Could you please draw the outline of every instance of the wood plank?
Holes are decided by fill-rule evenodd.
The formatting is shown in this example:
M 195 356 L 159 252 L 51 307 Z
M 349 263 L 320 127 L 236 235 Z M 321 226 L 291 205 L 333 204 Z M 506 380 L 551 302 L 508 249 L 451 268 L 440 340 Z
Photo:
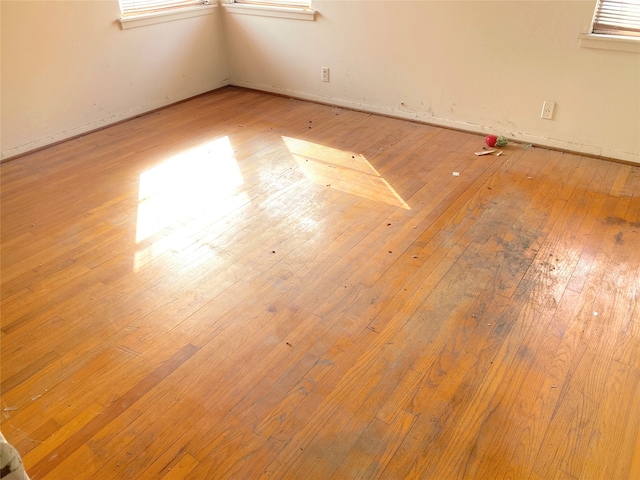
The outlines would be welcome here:
M 28 470 L 32 476 L 42 475 L 55 468 L 71 454 L 78 449 L 99 430 L 106 425 L 132 405 L 150 389 L 169 375 L 192 355 L 197 349 L 188 343 L 173 357 L 167 360 L 163 365 L 153 372 L 126 394 L 103 411 L 98 413 L 91 420 L 76 431 L 59 445 L 54 446 L 48 457 L 39 460 Z

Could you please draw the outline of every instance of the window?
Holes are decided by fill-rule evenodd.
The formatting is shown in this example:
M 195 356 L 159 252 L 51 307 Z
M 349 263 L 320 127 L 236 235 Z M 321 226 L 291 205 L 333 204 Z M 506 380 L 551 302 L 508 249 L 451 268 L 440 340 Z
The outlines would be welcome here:
M 137 16 L 151 13 L 166 12 L 172 10 L 198 6 L 205 4 L 209 4 L 209 1 L 197 0 L 120 0 L 120 6 L 123 17 Z
M 597 4 L 593 22 L 592 33 L 597 34 L 640 37 L 640 0 L 599 0 Z
M 302 0 L 234 0 L 234 3 L 241 4 L 259 5 L 264 6 L 278 7 L 301 8 L 310 8 L 310 2 Z
M 119 0 L 122 16 L 119 20 L 122 29 L 126 29 L 158 23 L 182 19 L 212 13 L 212 9 L 217 5 L 217 0 Z
M 272 17 L 315 21 L 316 11 L 312 9 L 310 0 L 223 0 L 223 5 L 228 12 L 236 14 L 254 15 Z
M 598 0 L 590 32 L 579 35 L 580 47 L 622 51 L 634 53 L 640 53 L 640 0 Z

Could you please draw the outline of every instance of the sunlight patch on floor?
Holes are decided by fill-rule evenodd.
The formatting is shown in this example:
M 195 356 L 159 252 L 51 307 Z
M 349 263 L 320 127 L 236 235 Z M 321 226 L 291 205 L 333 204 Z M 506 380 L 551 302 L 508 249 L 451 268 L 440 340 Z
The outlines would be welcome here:
M 249 202 L 246 193 L 237 194 L 236 189 L 244 183 L 228 137 L 222 137 L 182 152 L 140 175 L 139 188 L 139 202 L 137 216 L 136 242 L 142 248 L 135 254 L 134 269 L 136 271 L 148 264 L 160 255 L 172 249 L 180 251 L 193 242 L 192 237 L 216 221 Z
M 372 200 L 382 202 L 409 210 L 409 206 L 390 184 L 385 180 L 363 155 L 341 150 L 294 138 L 283 136 L 282 139 L 305 175 L 315 183 L 319 185 L 326 186 L 348 193 Z

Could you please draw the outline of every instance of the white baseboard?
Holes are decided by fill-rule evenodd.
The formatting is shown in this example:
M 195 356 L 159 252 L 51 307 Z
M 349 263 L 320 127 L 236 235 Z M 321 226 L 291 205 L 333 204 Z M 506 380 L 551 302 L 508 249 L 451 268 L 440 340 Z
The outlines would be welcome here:
M 299 99 L 311 101 L 400 118 L 438 126 L 480 134 L 494 133 L 496 128 L 477 124 L 442 118 L 420 113 L 413 113 L 394 109 L 390 107 L 383 107 L 313 94 L 287 89 L 237 80 L 231 80 L 231 85 L 288 96 Z M 533 135 L 522 132 L 510 131 L 504 131 L 504 135 L 516 142 L 600 157 L 615 159 L 640 164 L 640 154 L 599 147 L 594 145 L 582 144 L 564 140 Z
M 123 112 L 83 125 L 41 138 L 37 140 L 5 150 L 0 153 L 0 162 L 13 157 L 58 143 L 65 140 L 76 137 L 143 114 L 171 105 L 225 86 L 229 85 L 229 80 L 227 79 L 218 84 L 210 86 L 206 88 L 192 91 L 180 98 L 167 98 Z

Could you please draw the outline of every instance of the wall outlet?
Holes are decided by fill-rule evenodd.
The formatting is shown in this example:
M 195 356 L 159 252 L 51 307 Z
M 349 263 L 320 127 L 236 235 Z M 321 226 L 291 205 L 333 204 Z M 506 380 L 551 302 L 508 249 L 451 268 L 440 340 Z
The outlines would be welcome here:
M 550 120 L 554 118 L 553 117 L 555 106 L 555 102 L 548 101 L 544 101 L 542 110 L 541 114 L 541 118 Z
M 330 71 L 329 67 L 322 67 L 321 70 L 321 74 L 322 82 L 329 82 L 330 80 Z

